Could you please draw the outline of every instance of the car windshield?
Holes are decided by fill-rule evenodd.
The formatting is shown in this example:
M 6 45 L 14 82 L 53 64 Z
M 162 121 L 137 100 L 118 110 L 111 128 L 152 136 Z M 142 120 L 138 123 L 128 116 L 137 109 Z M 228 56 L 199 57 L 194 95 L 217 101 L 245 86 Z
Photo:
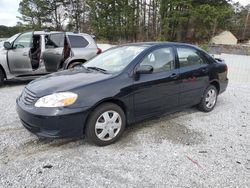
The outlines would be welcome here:
M 111 49 L 97 56 L 86 63 L 85 62 L 84 67 L 87 69 L 93 69 L 97 71 L 100 71 L 110 73 L 116 73 L 121 71 L 130 64 L 132 60 L 142 52 L 146 47 L 144 46 L 122 46 L 112 49 Z

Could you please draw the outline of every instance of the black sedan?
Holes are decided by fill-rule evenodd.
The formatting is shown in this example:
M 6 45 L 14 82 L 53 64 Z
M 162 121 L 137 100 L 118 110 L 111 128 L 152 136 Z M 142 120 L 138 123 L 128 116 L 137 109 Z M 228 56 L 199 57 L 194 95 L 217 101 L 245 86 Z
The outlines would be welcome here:
M 175 111 L 188 107 L 196 105 L 201 110 L 205 112 L 211 112 L 217 103 L 217 96 L 226 90 L 228 84 L 227 71 L 227 66 L 223 63 L 216 60 L 200 49 L 192 45 L 177 43 L 139 43 L 124 45 L 111 49 L 84 64 L 82 68 L 74 69 L 48 75 L 35 80 L 26 86 L 20 97 L 17 98 L 17 111 L 23 125 L 30 131 L 39 136 L 56 138 L 82 136 L 84 133 L 88 139 L 98 145 L 107 145 L 112 143 L 120 137 L 126 125 L 140 121 L 145 119 Z

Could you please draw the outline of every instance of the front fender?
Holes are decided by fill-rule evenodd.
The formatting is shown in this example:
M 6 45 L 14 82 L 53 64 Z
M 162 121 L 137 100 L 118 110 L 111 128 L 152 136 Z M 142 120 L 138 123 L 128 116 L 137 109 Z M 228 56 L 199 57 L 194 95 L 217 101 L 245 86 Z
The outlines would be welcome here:
M 8 65 L 7 58 L 7 51 L 6 51 L 2 53 L 1 51 L 0 56 L 0 67 L 4 72 L 6 79 L 10 79 L 11 77 Z

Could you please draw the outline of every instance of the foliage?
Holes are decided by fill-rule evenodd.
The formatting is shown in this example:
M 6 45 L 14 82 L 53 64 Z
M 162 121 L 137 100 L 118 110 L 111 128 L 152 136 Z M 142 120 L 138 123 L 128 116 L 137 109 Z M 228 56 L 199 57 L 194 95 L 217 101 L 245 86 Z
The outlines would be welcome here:
M 20 20 L 25 24 L 19 28 L 32 28 L 37 30 L 47 27 L 57 30 L 67 30 L 83 32 L 87 32 L 96 35 L 98 39 L 119 43 L 126 42 L 159 40 L 160 41 L 174 41 L 206 43 L 215 35 L 224 30 L 230 30 L 239 38 L 243 40 L 250 37 L 250 14 L 248 21 L 246 18 L 248 14 L 247 7 L 242 7 L 239 3 L 234 3 L 230 0 L 100 0 L 21 0 L 19 7 L 19 11 L 21 14 Z

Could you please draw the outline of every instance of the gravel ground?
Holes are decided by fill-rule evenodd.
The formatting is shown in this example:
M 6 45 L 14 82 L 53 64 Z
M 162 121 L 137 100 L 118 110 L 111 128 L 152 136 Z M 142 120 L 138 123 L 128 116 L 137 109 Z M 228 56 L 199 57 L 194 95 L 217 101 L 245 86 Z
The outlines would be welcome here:
M 0 89 L 0 187 L 128 187 L 250 187 L 250 83 L 236 83 L 231 82 L 226 92 L 219 97 L 217 106 L 212 113 L 203 113 L 193 108 L 152 120 L 130 126 L 126 130 L 121 140 L 114 144 L 106 147 L 96 147 L 86 142 L 84 138 L 76 139 L 64 139 L 56 140 L 40 139 L 30 133 L 22 127 L 15 110 L 15 99 L 19 95 L 25 84 L 10 84 Z
M 9 85 L 0 89 L 0 164 L 0 187 L 57 187 L 61 186 L 68 187 L 150 187 L 154 186 L 159 187 L 250 187 L 250 181 L 250 106 L 250 84 L 231 83 L 226 93 L 219 97 L 217 106 L 212 113 L 204 113 L 192 108 L 153 120 L 130 126 L 126 130 L 121 140 L 114 144 L 106 147 L 96 147 L 86 142 L 84 138 L 80 139 L 65 139 L 57 140 L 39 139 L 24 129 L 18 119 L 15 109 L 15 100 L 25 85 Z

